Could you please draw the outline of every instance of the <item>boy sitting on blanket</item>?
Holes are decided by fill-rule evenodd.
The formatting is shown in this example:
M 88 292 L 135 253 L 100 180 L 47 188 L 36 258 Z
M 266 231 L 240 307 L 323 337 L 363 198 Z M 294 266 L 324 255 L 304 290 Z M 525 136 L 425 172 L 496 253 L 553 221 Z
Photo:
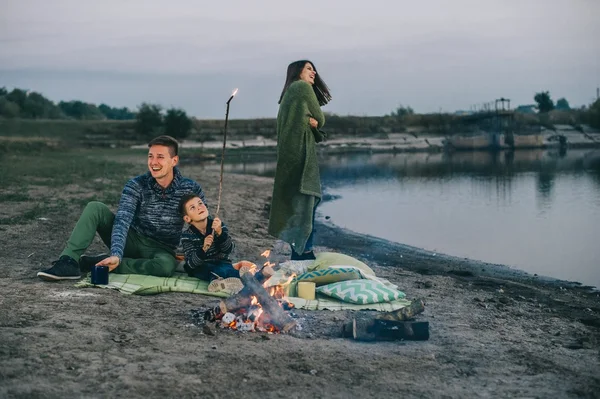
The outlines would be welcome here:
M 227 228 L 218 217 L 214 218 L 210 216 L 207 207 L 198 195 L 192 193 L 182 196 L 179 205 L 179 210 L 184 220 L 190 226 L 182 234 L 181 241 L 183 248 L 185 263 L 184 268 L 189 275 L 204 280 L 210 281 L 208 288 L 209 292 L 224 291 L 236 293 L 243 288 L 243 284 L 239 278 L 241 273 L 232 265 L 229 256 L 234 248 L 234 244 L 229 234 Z

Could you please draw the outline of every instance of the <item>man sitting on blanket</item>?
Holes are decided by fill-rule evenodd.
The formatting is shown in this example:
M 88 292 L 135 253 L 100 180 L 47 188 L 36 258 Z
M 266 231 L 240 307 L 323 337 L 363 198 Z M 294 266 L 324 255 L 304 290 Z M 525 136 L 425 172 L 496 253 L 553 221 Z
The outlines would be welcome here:
M 178 263 L 175 257 L 175 250 L 179 243 L 184 223 L 178 211 L 179 203 L 184 194 L 192 192 L 204 201 L 204 194 L 200 185 L 191 179 L 183 177 L 176 166 L 179 160 L 178 152 L 179 144 L 173 137 L 162 135 L 150 141 L 147 162 L 148 172 L 129 180 L 124 187 L 116 215 L 103 203 L 95 201 L 88 203 L 73 230 L 65 248 L 57 261 L 53 262 L 50 268 L 37 273 L 42 280 L 51 281 L 80 279 L 82 271 L 87 271 L 94 265 L 107 265 L 112 272 L 126 274 L 140 274 L 167 277 L 173 275 Z M 81 256 L 92 242 L 96 233 L 110 249 L 110 254 L 91 256 Z
M 189 224 L 189 228 L 183 232 L 181 242 L 185 258 L 184 268 L 189 275 L 204 280 L 211 281 L 207 289 L 212 292 L 224 289 L 237 292 L 243 285 L 239 279 L 240 273 L 232 264 L 229 257 L 234 248 L 234 244 L 225 225 L 218 217 L 212 218 L 204 202 L 198 195 L 192 193 L 182 196 L 179 206 L 179 210 L 185 222 Z

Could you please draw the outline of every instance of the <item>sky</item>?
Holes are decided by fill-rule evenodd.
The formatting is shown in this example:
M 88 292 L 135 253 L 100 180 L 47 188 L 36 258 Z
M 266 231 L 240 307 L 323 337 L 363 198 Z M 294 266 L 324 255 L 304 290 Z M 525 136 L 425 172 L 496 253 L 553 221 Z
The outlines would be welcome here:
M 534 93 L 548 90 L 554 100 L 564 96 L 575 107 L 593 102 L 600 79 L 600 0 L 420 0 L 303 0 L 296 2 L 277 0 L 238 0 L 216 1 L 188 0 L 106 0 L 100 1 L 62 0 L 0 0 L 0 87 L 36 90 L 54 101 L 79 100 L 135 109 L 142 102 L 158 103 L 165 107 L 178 107 L 199 118 L 223 118 L 228 97 L 234 88 L 240 89 L 230 108 L 230 118 L 275 117 L 288 63 L 300 59 L 311 59 L 331 91 L 333 99 L 323 110 L 341 115 L 385 115 L 401 105 L 411 107 L 417 112 L 452 112 L 503 97 L 512 99 L 512 105 L 533 103 Z

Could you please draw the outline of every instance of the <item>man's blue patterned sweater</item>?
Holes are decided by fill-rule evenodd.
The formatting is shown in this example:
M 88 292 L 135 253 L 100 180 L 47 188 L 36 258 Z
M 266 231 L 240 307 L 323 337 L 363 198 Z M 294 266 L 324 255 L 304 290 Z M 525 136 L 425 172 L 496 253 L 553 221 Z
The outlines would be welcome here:
M 111 239 L 111 256 L 117 256 L 122 259 L 127 235 L 130 228 L 142 235 L 152 239 L 175 251 L 179 243 L 184 223 L 182 216 L 178 211 L 178 205 L 183 195 L 190 193 L 195 193 L 206 203 L 202 188 L 197 182 L 182 176 L 178 168 L 174 168 L 174 178 L 171 184 L 165 189 L 159 185 L 149 172 L 129 180 L 124 187 L 114 222 Z

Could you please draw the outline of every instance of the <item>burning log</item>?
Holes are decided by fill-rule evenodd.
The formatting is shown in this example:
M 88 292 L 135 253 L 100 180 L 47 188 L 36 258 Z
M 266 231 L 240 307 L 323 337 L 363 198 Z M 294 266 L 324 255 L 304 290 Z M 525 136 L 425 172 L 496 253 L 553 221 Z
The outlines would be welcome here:
M 245 287 L 236 294 L 229 297 L 221 301 L 219 306 L 220 308 L 220 312 L 223 314 L 227 312 L 235 312 L 236 310 L 250 307 L 251 303 L 251 297 L 253 294 L 252 290 L 247 286 L 244 281 Z M 268 276 L 262 273 L 262 269 L 261 271 L 257 272 L 254 277 L 257 282 L 261 283 L 266 280 Z M 244 280 L 242 277 L 242 282 Z
M 241 276 L 241 278 L 245 286 L 242 291 L 247 289 L 251 295 L 255 296 L 262 307 L 264 312 L 272 324 L 285 333 L 296 326 L 296 322 L 284 311 L 277 300 L 269 295 L 269 294 L 259 282 L 250 272 Z

